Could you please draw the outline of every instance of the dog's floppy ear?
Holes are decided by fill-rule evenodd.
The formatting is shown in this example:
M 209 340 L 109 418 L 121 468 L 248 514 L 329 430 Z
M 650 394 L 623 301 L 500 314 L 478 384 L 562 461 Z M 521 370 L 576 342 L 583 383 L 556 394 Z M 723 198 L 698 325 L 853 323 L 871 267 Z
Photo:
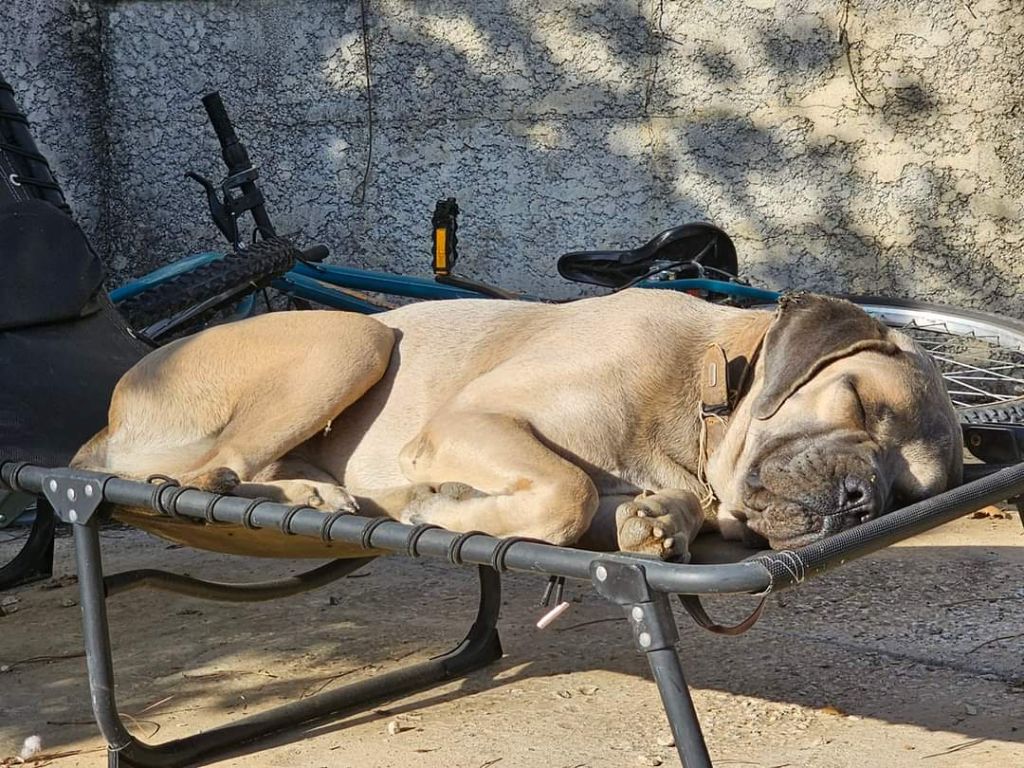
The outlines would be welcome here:
M 869 349 L 892 355 L 900 350 L 889 338 L 888 329 L 850 301 L 803 293 L 786 295 L 780 300 L 777 314 L 764 339 L 762 353 L 764 372 L 764 385 L 754 405 L 753 416 L 761 421 L 774 415 L 786 400 L 827 365 L 841 358 Z

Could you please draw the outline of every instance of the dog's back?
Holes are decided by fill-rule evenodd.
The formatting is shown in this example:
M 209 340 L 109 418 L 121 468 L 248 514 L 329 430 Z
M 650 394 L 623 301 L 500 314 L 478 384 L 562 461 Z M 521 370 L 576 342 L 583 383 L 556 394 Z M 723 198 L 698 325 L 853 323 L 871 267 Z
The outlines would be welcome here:
M 306 447 L 320 466 L 330 467 L 344 486 L 385 487 L 406 482 L 397 460 L 398 449 L 414 438 L 437 412 L 457 398 L 464 400 L 485 394 L 491 408 L 524 416 L 546 434 L 566 427 L 568 402 L 558 406 L 553 400 L 567 392 L 577 402 L 592 396 L 617 396 L 616 402 L 592 403 L 604 421 L 621 420 L 625 432 L 632 417 L 628 400 L 658 387 L 649 386 L 651 377 L 686 377 L 702 352 L 711 328 L 738 313 L 674 292 L 637 289 L 610 296 L 558 305 L 496 300 L 458 300 L 412 304 L 374 317 L 395 330 L 397 339 L 388 372 L 379 383 L 335 421 L 329 434 L 316 437 Z M 602 386 L 605 375 L 617 377 L 614 387 Z

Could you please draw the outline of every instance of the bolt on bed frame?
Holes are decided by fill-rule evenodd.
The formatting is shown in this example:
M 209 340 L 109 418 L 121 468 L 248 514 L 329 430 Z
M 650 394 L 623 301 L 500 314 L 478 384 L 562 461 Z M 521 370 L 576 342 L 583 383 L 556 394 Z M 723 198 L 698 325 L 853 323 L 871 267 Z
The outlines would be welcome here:
M 342 514 L 325 515 L 315 510 L 214 494 L 168 485 L 158 486 L 69 468 L 49 469 L 21 463 L 0 462 L 0 487 L 45 496 L 63 522 L 73 524 L 88 670 L 94 714 L 108 746 L 108 766 L 165 767 L 191 765 L 270 735 L 389 697 L 424 689 L 482 667 L 502 656 L 496 625 L 500 606 L 500 571 L 512 570 L 591 581 L 598 594 L 623 607 L 637 650 L 646 656 L 659 690 L 684 768 L 712 766 L 676 648 L 679 637 L 668 595 L 760 593 L 781 589 L 984 506 L 1024 494 L 1024 464 L 1001 469 L 965 485 L 795 551 L 773 552 L 735 563 L 711 565 L 674 564 L 632 555 L 588 552 L 517 539 L 500 539 L 477 533 L 458 534 L 431 526 L 409 526 L 388 519 Z M 372 557 L 335 561 L 299 575 L 277 581 L 247 584 L 214 583 L 149 569 L 103 577 L 98 524 L 108 504 L 149 508 L 162 514 L 260 528 L 277 528 L 282 533 L 360 545 L 364 548 L 444 558 L 455 564 L 478 566 L 480 598 L 477 616 L 466 637 L 454 650 L 432 659 L 251 716 L 205 732 L 156 745 L 143 743 L 128 732 L 116 708 L 112 658 L 105 604 L 106 597 L 144 586 L 212 600 L 247 602 L 285 597 L 326 584 L 364 566 Z

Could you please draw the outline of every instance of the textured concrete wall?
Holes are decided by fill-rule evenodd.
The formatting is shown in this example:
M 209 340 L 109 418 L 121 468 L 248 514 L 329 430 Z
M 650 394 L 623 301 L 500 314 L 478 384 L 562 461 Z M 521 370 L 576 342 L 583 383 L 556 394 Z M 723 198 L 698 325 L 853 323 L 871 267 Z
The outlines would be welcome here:
M 1014 299 L 1023 276 L 1021 198 L 1024 155 L 1019 131 L 1024 23 L 1016 0 L 723 0 L 719 2 L 569 2 L 368 0 L 369 58 L 374 106 L 372 164 L 363 187 L 369 143 L 360 3 L 334 0 L 154 1 L 17 0 L 0 8 L 0 66 L 19 87 L 77 207 L 87 217 L 117 278 L 141 271 L 216 241 L 197 190 L 179 176 L 187 168 L 219 175 L 216 146 L 197 100 L 208 89 L 219 87 L 261 166 L 269 204 L 284 230 L 301 230 L 332 245 L 336 261 L 406 272 L 426 270 L 428 217 L 435 198 L 455 193 L 464 211 L 461 241 L 465 272 L 514 287 L 559 296 L 575 292 L 557 281 L 553 259 L 564 249 L 629 245 L 670 225 L 697 218 L 715 221 L 736 237 L 745 271 L 759 284 L 916 296 L 1024 314 Z M 26 41 L 36 57 L 20 72 L 17 47 Z

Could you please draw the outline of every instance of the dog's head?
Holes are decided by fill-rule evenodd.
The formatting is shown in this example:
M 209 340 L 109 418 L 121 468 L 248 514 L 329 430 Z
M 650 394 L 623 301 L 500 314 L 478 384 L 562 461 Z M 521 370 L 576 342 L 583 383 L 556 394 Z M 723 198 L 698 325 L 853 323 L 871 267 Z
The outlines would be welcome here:
M 709 460 L 708 478 L 719 499 L 719 523 L 725 536 L 766 539 L 774 549 L 802 546 L 883 514 L 894 506 L 926 498 L 961 482 L 962 440 L 958 420 L 934 362 L 907 336 L 890 330 L 850 302 L 805 294 L 785 298 L 765 336 L 750 390 L 737 407 L 722 443 Z

